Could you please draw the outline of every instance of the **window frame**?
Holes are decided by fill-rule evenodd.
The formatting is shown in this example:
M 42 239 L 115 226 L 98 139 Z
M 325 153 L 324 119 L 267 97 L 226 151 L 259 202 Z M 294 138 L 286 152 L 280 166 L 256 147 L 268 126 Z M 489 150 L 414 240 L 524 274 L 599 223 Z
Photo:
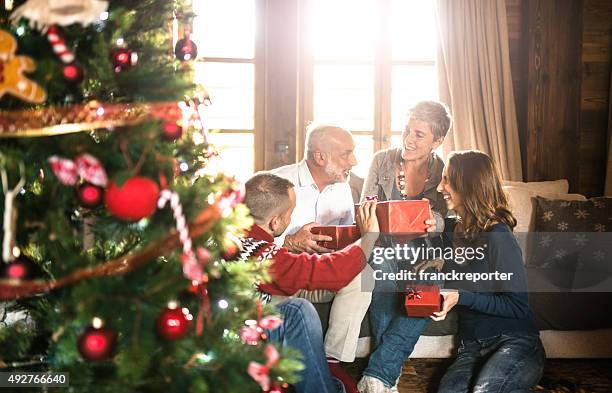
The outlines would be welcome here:
M 253 150 L 254 161 L 253 163 L 254 173 L 264 169 L 265 156 L 264 141 L 264 124 L 265 74 L 265 26 L 267 11 L 267 0 L 254 0 L 254 5 L 255 30 L 254 39 L 254 54 L 253 58 L 243 58 L 211 57 L 199 56 L 193 61 L 197 63 L 223 63 L 246 64 L 253 64 L 254 70 L 254 84 L 253 89 L 254 93 L 253 122 L 253 129 L 241 129 L 229 128 L 215 129 L 217 134 L 253 134 L 254 143 Z M 192 23 L 196 22 L 197 16 L 193 19 Z
M 436 60 L 392 60 L 392 42 L 388 39 L 390 26 L 389 22 L 392 11 L 392 0 L 379 0 L 378 27 L 376 34 L 376 52 L 372 61 L 360 60 L 315 60 L 313 54 L 309 52 L 307 40 L 309 36 L 308 23 L 313 17 L 309 1 L 300 2 L 301 23 L 300 46 L 300 54 L 301 60 L 299 73 L 300 113 L 298 119 L 299 128 L 296 144 L 297 160 L 303 159 L 304 143 L 307 124 L 314 120 L 314 69 L 317 64 L 339 64 L 354 65 L 365 64 L 374 66 L 374 113 L 374 127 L 372 131 L 360 130 L 350 130 L 355 135 L 368 135 L 373 137 L 373 148 L 372 155 L 377 151 L 391 146 L 391 136 L 396 135 L 401 135 L 402 130 L 392 130 L 392 71 L 394 66 L 408 65 L 415 66 L 436 66 Z

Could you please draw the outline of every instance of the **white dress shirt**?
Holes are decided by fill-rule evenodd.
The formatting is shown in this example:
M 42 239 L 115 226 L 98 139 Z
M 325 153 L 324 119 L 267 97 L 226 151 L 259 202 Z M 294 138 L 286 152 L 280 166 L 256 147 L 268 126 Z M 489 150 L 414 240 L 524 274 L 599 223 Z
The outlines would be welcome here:
M 275 239 L 275 243 L 282 246 L 286 235 L 294 234 L 304 225 L 312 222 L 316 222 L 322 225 L 348 225 L 354 223 L 354 206 L 350 187 L 347 182 L 337 183 L 326 186 L 321 192 L 318 188 L 305 161 L 304 160 L 296 164 L 292 164 L 275 169 L 269 172 L 292 181 L 295 187 L 296 199 L 296 206 L 292 214 L 290 224 L 283 234 Z

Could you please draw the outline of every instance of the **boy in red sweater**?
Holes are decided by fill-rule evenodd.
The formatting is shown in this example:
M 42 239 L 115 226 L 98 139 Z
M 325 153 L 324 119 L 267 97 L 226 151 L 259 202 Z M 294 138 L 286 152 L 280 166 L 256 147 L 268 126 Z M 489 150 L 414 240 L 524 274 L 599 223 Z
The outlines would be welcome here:
M 245 203 L 250 210 L 255 223 L 246 237 L 242 239 L 243 247 L 240 259 L 273 260 L 270 269 L 271 282 L 258 284 L 265 302 L 272 300 L 272 295 L 290 296 L 301 289 L 324 289 L 336 291 L 345 286 L 355 278 L 363 269 L 378 237 L 379 228 L 375 212 L 376 202 L 365 202 L 358 210 L 356 220 L 363 237 L 342 250 L 321 255 L 303 253 L 296 254 L 274 244 L 274 237 L 282 234 L 289 224 L 292 212 L 295 207 L 295 194 L 292 182 L 275 175 L 264 173 L 253 176 L 246 184 Z M 301 351 L 305 368 L 301 373 L 301 381 L 294 386 L 298 393 L 304 392 L 329 393 L 344 392 L 346 388 L 331 376 L 324 352 L 322 329 L 318 315 L 310 302 L 300 298 L 283 299 L 275 305 L 283 316 L 284 323 L 278 329 L 266 332 L 270 340 L 295 348 Z M 349 392 L 355 390 L 354 383 L 346 383 Z M 332 240 L 321 235 L 317 240 Z

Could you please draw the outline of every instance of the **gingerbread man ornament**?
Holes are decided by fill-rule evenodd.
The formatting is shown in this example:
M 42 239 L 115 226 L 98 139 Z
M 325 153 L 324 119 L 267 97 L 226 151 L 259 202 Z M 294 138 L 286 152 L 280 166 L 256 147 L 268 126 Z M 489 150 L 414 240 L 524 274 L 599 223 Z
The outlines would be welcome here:
M 30 57 L 24 56 L 15 56 L 17 45 L 15 38 L 8 32 L 0 30 L 0 100 L 6 94 L 10 94 L 19 98 L 24 101 L 32 103 L 41 103 L 45 101 L 46 97 L 46 93 L 44 89 L 34 82 L 24 76 L 24 72 L 31 72 L 35 70 L 35 66 L 34 62 Z

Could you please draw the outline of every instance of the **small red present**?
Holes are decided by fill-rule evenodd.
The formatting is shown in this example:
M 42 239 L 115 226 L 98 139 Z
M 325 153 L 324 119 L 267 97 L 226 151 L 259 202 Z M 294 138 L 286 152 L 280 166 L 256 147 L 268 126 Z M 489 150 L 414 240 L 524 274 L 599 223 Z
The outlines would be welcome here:
M 440 288 L 435 285 L 416 285 L 408 288 L 405 297 L 405 307 L 407 315 L 411 317 L 429 317 L 435 312 L 440 312 L 443 298 L 440 294 Z
M 320 245 L 329 249 L 338 250 L 343 248 L 353 243 L 361 237 L 359 229 L 356 225 L 339 225 L 337 226 L 320 226 L 311 228 L 311 233 L 326 235 L 332 237 L 332 241 L 323 242 L 319 242 Z
M 399 234 L 404 235 L 411 236 L 415 238 L 427 232 L 427 228 L 425 222 L 428 219 L 432 218 L 430 209 L 429 202 L 425 200 L 411 200 L 409 201 L 386 201 L 377 203 L 376 212 L 381 233 Z

